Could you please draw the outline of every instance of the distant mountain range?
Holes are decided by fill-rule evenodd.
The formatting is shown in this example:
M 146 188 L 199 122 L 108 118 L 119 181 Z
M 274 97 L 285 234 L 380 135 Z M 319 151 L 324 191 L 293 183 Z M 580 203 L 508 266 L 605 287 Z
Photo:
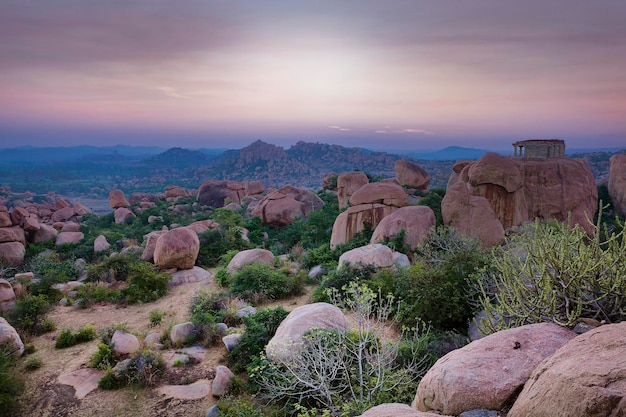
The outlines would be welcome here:
M 287 149 L 261 141 L 257 141 L 241 149 L 230 150 L 204 149 L 192 150 L 180 148 L 136 147 L 119 145 L 107 147 L 82 146 L 74 147 L 24 147 L 0 150 L 0 186 L 10 186 L 13 192 L 31 191 L 40 194 L 52 191 L 68 196 L 79 196 L 97 198 L 108 196 L 110 189 L 119 188 L 127 192 L 162 192 L 166 185 L 178 185 L 191 189 L 198 188 L 202 182 L 210 179 L 249 180 L 262 181 L 265 185 L 278 187 L 287 184 L 315 189 L 320 188 L 324 174 L 359 170 L 381 178 L 394 177 L 394 163 L 401 159 L 414 160 L 431 175 L 431 187 L 445 187 L 454 162 L 460 159 L 477 159 L 488 151 L 474 148 L 450 147 L 438 151 L 400 155 L 359 148 L 349 148 L 332 144 L 299 142 Z M 608 161 L 612 152 L 595 152 L 575 155 L 587 159 L 598 181 L 602 181 L 608 171 Z

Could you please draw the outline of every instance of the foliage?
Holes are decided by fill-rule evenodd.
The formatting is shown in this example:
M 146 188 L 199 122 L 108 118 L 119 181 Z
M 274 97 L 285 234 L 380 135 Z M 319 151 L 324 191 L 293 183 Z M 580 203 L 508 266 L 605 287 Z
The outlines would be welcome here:
M 563 326 L 573 327 L 580 318 L 591 318 L 610 323 L 626 319 L 626 241 L 623 228 L 617 233 L 608 233 L 606 239 L 602 237 L 600 223 L 596 224 L 594 235 L 590 237 L 580 226 L 571 227 L 559 222 L 543 223 L 536 221 L 526 227 L 521 234 L 512 237 L 508 240 L 507 249 L 495 250 L 492 255 L 492 270 L 484 270 L 482 275 L 480 300 L 489 320 L 483 320 L 483 330 L 489 333 L 505 328 L 540 322 L 553 322 Z
M 78 344 L 87 342 L 96 339 L 97 335 L 95 328 L 91 325 L 87 324 L 74 333 L 71 329 L 67 328 L 63 329 L 57 337 L 55 345 L 57 349 L 70 347 Z
M 26 370 L 32 371 L 41 368 L 43 365 L 43 361 L 40 357 L 34 356 L 29 358 L 24 362 L 24 366 Z
M 240 398 L 236 400 L 228 398 L 222 398 L 217 403 L 220 417 L 265 417 L 260 407 L 249 400 Z
M 425 365 L 429 360 L 426 350 L 428 329 L 422 327 L 407 331 L 404 336 L 414 341 L 405 345 L 414 348 L 409 362 L 398 361 L 398 344 L 386 338 L 385 329 L 390 325 L 393 297 L 383 297 L 377 295 L 366 286 L 353 283 L 345 290 L 345 296 L 335 291 L 331 298 L 341 306 L 352 309 L 357 325 L 357 331 L 345 332 L 317 329 L 306 334 L 301 352 L 278 364 L 262 359 L 256 362 L 257 367 L 248 369 L 250 378 L 262 388 L 258 396 L 271 402 L 284 401 L 288 404 L 298 403 L 304 407 L 319 407 L 330 410 L 331 414 L 336 415 L 348 412 L 352 415 L 359 414 L 375 405 L 387 402 L 408 402 L 413 397 L 418 380 L 426 370 Z
M 258 355 L 262 352 L 269 341 L 274 335 L 278 327 L 288 314 L 282 307 L 262 309 L 252 316 L 244 318 L 245 330 L 240 340 L 227 355 L 235 373 L 246 368 L 250 363 L 253 357 Z
M 16 301 L 16 306 L 9 316 L 9 320 L 13 326 L 29 333 L 36 334 L 41 334 L 46 328 L 42 326 L 45 322 L 46 314 L 50 307 L 45 297 L 41 295 L 28 295 L 24 298 Z
M 232 226 L 225 229 L 221 227 L 217 229 L 209 230 L 199 235 L 200 247 L 196 263 L 201 266 L 214 267 L 218 265 L 224 255 L 230 251 L 238 251 L 250 248 L 249 244 L 242 239 L 241 234 L 241 229 L 237 226 Z
M 28 283 L 31 294 L 44 296 L 48 302 L 54 303 L 61 299 L 61 292 L 52 288 L 53 284 L 63 283 L 77 279 L 80 275 L 80 271 L 72 260 L 62 260 L 58 253 L 52 252 L 45 252 L 29 259 L 25 268 L 33 272 L 35 280 Z
M 445 188 L 432 188 L 425 196 L 421 197 L 419 201 L 419 205 L 427 206 L 431 208 L 434 212 L 437 226 L 443 226 L 443 221 L 441 209 L 441 203 L 446 192 Z
M 152 326 L 156 326 L 160 324 L 165 314 L 166 313 L 162 310 L 158 309 L 154 309 L 149 312 L 149 317 L 150 325 Z
M 130 359 L 128 364 L 118 371 L 114 371 L 109 367 L 99 382 L 99 387 L 103 389 L 114 389 L 123 387 L 129 385 L 136 385 L 142 387 L 150 387 L 155 385 L 163 374 L 165 369 L 165 364 L 160 354 L 150 350 L 143 350 L 134 354 Z
M 213 345 L 219 341 L 221 337 L 220 331 L 216 326 L 218 322 L 225 322 L 231 325 L 238 325 L 241 319 L 229 311 L 230 298 L 225 294 L 221 293 L 210 293 L 202 291 L 194 297 L 190 310 L 190 321 L 194 323 L 198 331 L 197 337 L 205 346 L 209 346 Z
M 102 370 L 105 370 L 111 367 L 115 362 L 114 356 L 112 351 L 109 345 L 101 342 L 98 346 L 98 351 L 92 354 L 89 359 L 89 367 Z
M 249 302 L 257 303 L 266 300 L 272 300 L 284 298 L 288 296 L 301 294 L 304 280 L 300 274 L 292 276 L 280 270 L 276 270 L 271 266 L 264 263 L 252 263 L 243 266 L 240 270 L 234 273 L 229 280 L 230 288 L 233 292 Z
M 166 295 L 168 290 L 168 283 L 171 277 L 167 274 L 157 272 L 154 266 L 146 262 L 143 262 L 132 265 L 129 274 L 128 283 L 126 287 L 121 290 L 121 294 L 125 301 L 129 303 L 147 303 L 152 302 Z
M 13 347 L 6 344 L 0 344 L 0 416 L 12 416 L 19 415 L 18 410 L 17 398 L 23 391 L 23 383 L 18 374 L 16 367 L 15 359 L 12 353 Z

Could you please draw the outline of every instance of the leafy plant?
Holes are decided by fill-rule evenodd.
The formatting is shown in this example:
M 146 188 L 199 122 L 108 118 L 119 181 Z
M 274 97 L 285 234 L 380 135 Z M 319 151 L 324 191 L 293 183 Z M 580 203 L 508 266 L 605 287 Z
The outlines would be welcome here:
M 33 334 L 41 334 L 47 328 L 42 326 L 46 318 L 46 314 L 50 307 L 46 299 L 43 295 L 31 296 L 33 295 L 28 295 L 21 300 L 17 300 L 15 308 L 9 315 L 10 322 L 16 327 Z
M 17 398 L 23 391 L 24 384 L 17 371 L 15 359 L 12 346 L 5 344 L 0 344 L 0 415 L 5 416 L 18 415 L 18 407 Z
M 77 344 L 84 343 L 96 339 L 97 335 L 95 328 L 91 325 L 87 324 L 74 333 L 71 329 L 67 328 L 63 329 L 57 337 L 55 345 L 55 348 L 59 349 L 73 346 Z
M 301 293 L 303 286 L 303 277 L 299 275 L 291 276 L 268 265 L 263 263 L 254 263 L 245 265 L 238 271 L 233 274 L 229 281 L 231 290 L 249 302 L 258 302 L 266 300 L 274 300 Z
M 38 369 L 42 367 L 43 365 L 43 361 L 40 357 L 34 356 L 33 357 L 29 357 L 24 363 L 24 365 L 25 369 L 30 371 Z
M 149 317 L 150 325 L 152 326 L 156 326 L 160 324 L 165 314 L 166 313 L 162 310 L 158 309 L 154 309 L 149 312 Z

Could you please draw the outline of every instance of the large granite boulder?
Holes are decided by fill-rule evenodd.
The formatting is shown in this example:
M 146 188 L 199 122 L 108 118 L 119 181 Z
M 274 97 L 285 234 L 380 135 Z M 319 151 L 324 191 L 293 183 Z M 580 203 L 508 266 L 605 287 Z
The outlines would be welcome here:
M 180 197 L 188 197 L 191 195 L 188 190 L 182 187 L 178 186 L 166 186 L 165 189 L 165 195 L 166 199 L 174 199 Z
M 25 234 L 23 229 L 17 226 L 12 227 L 0 228 L 0 243 L 11 242 L 18 242 L 24 245 L 26 244 Z
M 290 359 L 299 354 L 303 346 L 303 336 L 312 329 L 325 329 L 343 331 L 348 330 L 347 319 L 340 309 L 333 305 L 326 303 L 315 303 L 298 307 L 291 311 L 278 328 L 274 336 L 268 343 L 266 347 L 266 353 L 268 360 L 279 363 L 284 362 L 289 362 Z
M 110 205 L 111 209 L 126 208 L 130 207 L 130 204 L 126 198 L 123 191 L 118 189 L 111 190 L 109 195 Z
M 114 220 L 116 224 L 122 224 L 127 222 L 134 217 L 135 217 L 135 214 L 129 209 L 125 207 L 121 207 L 114 210 Z
M 186 227 L 182 227 L 168 231 L 159 237 L 156 243 L 154 253 L 154 261 L 157 266 L 162 269 L 176 268 L 179 269 L 192 269 L 195 263 L 199 252 L 200 243 L 197 234 L 192 230 Z
M 75 221 L 77 220 L 75 210 L 71 207 L 65 207 L 55 211 L 50 218 L 54 222 L 62 222 Z
M 434 213 L 431 208 L 424 206 L 409 206 L 400 208 L 382 219 L 374 231 L 371 239 L 371 243 L 377 243 L 391 240 L 404 230 L 405 234 L 403 240 L 404 245 L 414 249 L 423 243 L 430 229 L 435 226 L 436 222 Z
M 85 235 L 81 232 L 60 232 L 56 238 L 55 245 L 58 246 L 65 244 L 75 244 L 81 242 Z
M 11 227 L 13 224 L 10 215 L 7 210 L 5 206 L 0 206 L 0 228 Z
M 364 172 L 358 171 L 353 172 L 347 172 L 340 174 L 337 178 L 337 189 L 339 208 L 342 209 L 348 206 L 350 197 L 360 188 L 370 182 L 367 176 Z
M 399 184 L 413 189 L 426 190 L 430 182 L 430 176 L 424 169 L 417 164 L 406 160 L 398 160 L 394 165 L 395 176 Z
M 145 246 L 144 250 L 140 258 L 144 261 L 154 263 L 154 253 L 156 246 L 156 244 L 160 236 L 167 232 L 165 231 L 154 231 L 144 236 Z
M 274 254 L 270 251 L 265 249 L 251 249 L 238 252 L 230 261 L 227 267 L 227 273 L 232 274 L 241 269 L 244 265 L 258 262 L 267 264 L 273 266 L 275 262 Z
M 616 324 L 604 325 L 583 334 L 569 341 L 535 368 L 508 414 L 508 417 L 573 416 L 626 416 L 626 321 Z
M 381 204 L 362 204 L 350 207 L 336 218 L 333 226 L 330 244 L 332 250 L 338 245 L 344 244 L 353 239 L 355 235 L 363 231 L 367 225 L 375 229 L 381 221 L 387 216 L 397 210 L 397 207 Z
M 451 352 L 439 359 L 421 380 L 412 407 L 422 411 L 431 411 L 453 415 L 458 415 L 466 411 L 480 409 L 499 410 L 511 403 L 535 368 L 546 358 L 550 356 L 566 343 L 575 337 L 576 333 L 552 323 L 542 323 L 524 326 L 495 333 Z
M 260 217 L 263 224 L 278 226 L 283 226 L 291 224 L 297 219 L 306 219 L 309 213 L 322 208 L 324 204 L 322 200 L 316 194 L 310 190 L 294 187 L 289 184 L 277 190 L 270 193 L 263 198 L 252 212 L 252 215 Z
M 11 310 L 15 307 L 16 297 L 15 292 L 12 286 L 8 281 L 4 279 L 0 279 L 0 313 L 4 313 Z
M 101 252 L 106 250 L 111 246 L 104 235 L 99 235 L 94 241 L 94 252 L 96 253 Z
M 0 344 L 6 344 L 11 347 L 11 351 L 7 352 L 16 356 L 21 356 L 24 352 L 24 345 L 19 335 L 13 326 L 8 323 L 4 317 L 0 317 Z
M 215 208 L 219 208 L 223 207 L 230 202 L 241 204 L 241 200 L 246 194 L 246 187 L 244 182 L 228 181 L 209 180 L 202 183 L 198 190 L 197 199 L 199 204 L 205 206 L 210 206 Z
M 453 227 L 461 233 L 475 238 L 479 240 L 486 246 L 498 245 L 504 242 L 504 228 L 495 213 L 489 202 L 485 197 L 473 196 L 464 182 L 460 181 L 447 190 L 441 204 L 442 215 L 444 223 Z
M 609 178 L 608 185 L 609 194 L 613 202 L 615 208 L 623 214 L 626 214 L 626 153 L 620 153 L 612 156 L 610 160 Z
M 389 247 L 381 244 L 371 244 L 347 251 L 340 256 L 338 263 L 338 267 L 349 266 L 355 267 L 364 266 L 371 266 L 375 268 L 388 268 L 394 266 L 394 253 Z
M 35 232 L 29 235 L 31 243 L 41 243 L 50 241 L 55 239 L 59 232 L 55 228 L 49 225 L 45 224 L 40 224 L 40 228 Z

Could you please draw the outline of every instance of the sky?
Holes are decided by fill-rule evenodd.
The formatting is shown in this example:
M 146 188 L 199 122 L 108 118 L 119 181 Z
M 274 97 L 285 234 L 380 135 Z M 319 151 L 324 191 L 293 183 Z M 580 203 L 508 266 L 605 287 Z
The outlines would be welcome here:
M 561 138 L 569 148 L 626 147 L 626 2 L 615 0 L 526 0 L 522 1 L 452 0 L 177 0 L 0 0 L 0 147 L 96 145 L 128 145 L 199 148 L 240 148 L 259 139 L 286 147 L 301 140 L 364 147 L 379 150 L 432 150 L 451 145 L 507 150 L 513 141 L 534 138 Z

